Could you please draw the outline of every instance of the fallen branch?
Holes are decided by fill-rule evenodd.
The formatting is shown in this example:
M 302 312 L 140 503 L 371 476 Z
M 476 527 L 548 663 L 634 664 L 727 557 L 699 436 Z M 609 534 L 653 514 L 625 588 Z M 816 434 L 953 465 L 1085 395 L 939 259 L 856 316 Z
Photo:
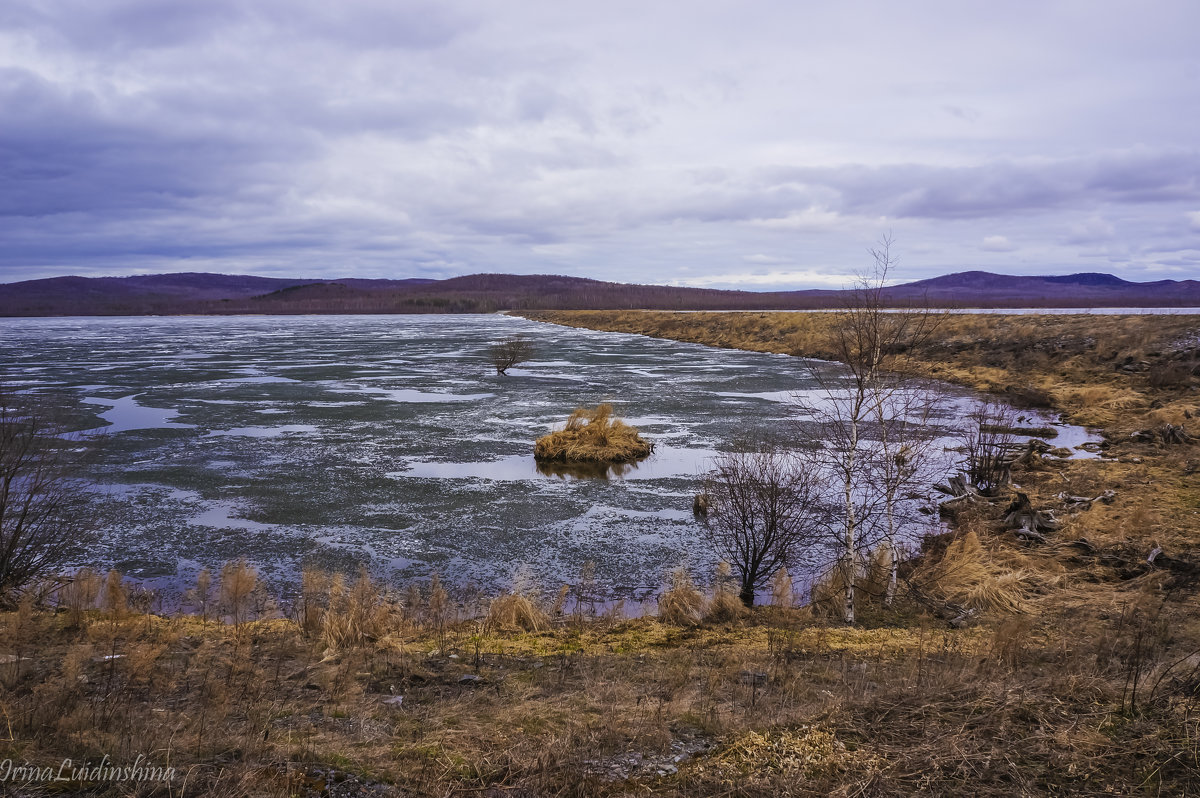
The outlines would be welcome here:
M 1167 423 L 1151 429 L 1147 429 L 1132 433 L 1131 438 L 1143 442 L 1170 445 L 1190 444 L 1198 440 L 1182 427 Z
M 1081 505 L 1081 507 L 1072 509 L 1090 509 L 1091 505 L 1096 502 L 1100 502 L 1106 504 L 1110 504 L 1115 500 L 1116 492 L 1110 489 L 1095 497 L 1089 497 L 1075 496 L 1062 492 L 1057 495 L 1059 499 L 1068 505 Z
M 1012 530 L 1019 536 L 1029 540 L 1035 540 L 1039 542 L 1045 542 L 1047 532 L 1057 531 L 1060 527 L 1060 522 L 1054 518 L 1052 511 L 1034 509 L 1027 495 L 1022 492 L 1017 492 L 1013 501 L 1005 511 L 1003 522 L 1005 528 Z

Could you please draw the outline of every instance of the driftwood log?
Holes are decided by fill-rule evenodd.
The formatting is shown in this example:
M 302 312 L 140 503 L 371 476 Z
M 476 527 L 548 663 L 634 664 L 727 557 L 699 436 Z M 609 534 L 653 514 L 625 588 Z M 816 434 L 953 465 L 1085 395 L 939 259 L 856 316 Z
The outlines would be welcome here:
M 1188 433 L 1183 427 L 1170 424 L 1163 424 L 1157 427 L 1143 430 L 1133 433 L 1131 437 L 1142 442 L 1175 445 L 1187 444 L 1195 442 L 1196 438 Z
M 1058 498 L 1071 510 L 1085 510 L 1090 509 L 1091 505 L 1096 502 L 1100 502 L 1106 504 L 1110 504 L 1115 500 L 1116 492 L 1110 489 L 1095 497 L 1086 497 L 1070 495 L 1064 492 L 1058 494 Z
M 1020 446 L 1011 456 L 1010 467 L 1019 466 L 1028 469 L 1035 469 L 1044 465 L 1043 455 L 1054 448 L 1049 443 L 1035 438 Z
M 975 608 L 966 607 L 957 603 L 945 601 L 931 595 L 915 583 L 906 580 L 907 593 L 918 603 L 926 607 L 936 616 L 944 620 L 953 628 L 963 628 L 979 615 Z
M 986 498 L 960 474 L 949 478 L 945 484 L 934 484 L 934 489 L 951 497 L 938 503 L 938 512 L 942 515 L 951 515 L 958 511 L 960 504 L 970 504 L 977 501 L 986 502 Z
M 1014 499 L 1005 512 L 1003 523 L 1005 527 L 1024 539 L 1040 542 L 1046 542 L 1046 533 L 1059 530 L 1060 523 L 1054 516 L 1052 511 L 1034 509 L 1027 495 L 1022 492 L 1016 492 Z

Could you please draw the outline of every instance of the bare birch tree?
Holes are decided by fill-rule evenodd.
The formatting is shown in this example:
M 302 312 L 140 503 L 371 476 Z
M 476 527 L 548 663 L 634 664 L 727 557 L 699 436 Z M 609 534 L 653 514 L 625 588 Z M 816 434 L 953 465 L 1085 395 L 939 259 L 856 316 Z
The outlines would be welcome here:
M 826 437 L 825 458 L 839 494 L 840 516 L 834 541 L 844 582 L 842 620 L 849 624 L 855 622 L 856 558 L 865 541 L 860 536 L 865 508 L 875 505 L 874 498 L 861 493 L 869 490 L 871 463 L 879 461 L 872 449 L 879 444 L 867 436 L 870 421 L 879 417 L 879 412 L 906 384 L 901 355 L 930 336 L 937 318 L 927 309 L 890 312 L 885 306 L 884 288 L 897 261 L 891 253 L 892 239 L 886 235 L 870 251 L 872 267 L 860 277 L 843 308 L 836 312 L 828 347 L 844 368 L 834 371 L 813 367 L 812 373 L 822 391 L 821 401 L 801 407 L 821 423 Z
M 928 430 L 938 411 L 945 404 L 946 394 L 933 385 L 913 383 L 901 387 L 874 406 L 874 446 L 869 482 L 879 494 L 883 518 L 883 542 L 888 548 L 888 576 L 883 597 L 884 606 L 892 606 L 897 591 L 900 547 L 899 536 L 901 526 L 914 520 L 912 512 L 915 500 L 927 497 L 928 489 L 951 468 L 950 460 L 936 450 L 940 439 Z

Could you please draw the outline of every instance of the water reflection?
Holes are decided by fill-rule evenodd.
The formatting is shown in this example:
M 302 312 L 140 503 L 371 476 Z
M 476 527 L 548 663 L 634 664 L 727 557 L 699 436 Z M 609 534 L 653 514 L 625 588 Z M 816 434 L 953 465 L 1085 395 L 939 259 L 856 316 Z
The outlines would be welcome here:
M 386 474 L 393 479 L 465 479 L 503 481 L 535 480 L 539 477 L 585 480 L 633 480 L 694 479 L 708 469 L 717 451 L 704 448 L 683 448 L 659 445 L 652 454 L 638 461 L 616 464 L 569 463 L 552 461 L 536 461 L 532 454 L 510 456 L 484 461 L 433 461 L 413 460 L 406 463 L 404 469 Z
M 619 479 L 625 477 L 638 468 L 640 461 L 634 461 L 622 463 L 570 462 L 543 460 L 535 460 L 535 468 L 541 475 L 566 479 L 597 479 L 606 480 L 612 478 Z

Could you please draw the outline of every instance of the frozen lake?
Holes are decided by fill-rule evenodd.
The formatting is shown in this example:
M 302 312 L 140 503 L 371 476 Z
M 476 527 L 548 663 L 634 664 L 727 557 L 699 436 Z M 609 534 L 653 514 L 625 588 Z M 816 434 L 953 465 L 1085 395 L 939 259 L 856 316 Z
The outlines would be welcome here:
M 291 586 L 301 565 L 309 563 L 351 571 L 364 563 L 379 576 L 400 580 L 440 573 L 455 583 L 502 587 L 522 565 L 551 589 L 594 559 L 601 581 L 619 595 L 644 596 L 660 589 L 665 571 L 685 559 L 702 572 L 713 565 L 689 508 L 707 460 L 755 429 L 787 433 L 796 419 L 790 398 L 814 389 L 802 360 L 784 356 L 733 351 L 635 336 L 565 328 L 502 316 L 304 316 L 296 317 L 0 319 L 0 378 L 15 389 L 55 395 L 101 445 L 88 476 L 102 491 L 96 518 L 102 542 L 80 563 L 110 567 L 165 588 L 190 582 L 197 570 L 246 555 L 276 587 Z M 579 405 L 607 402 L 658 445 L 650 459 L 606 480 L 540 473 L 532 457 L 533 443 Z M 534 341 L 534 359 L 497 377 L 486 356 L 489 343 L 517 333 Z M 1080 430 L 1065 430 L 1057 445 L 1081 443 Z

